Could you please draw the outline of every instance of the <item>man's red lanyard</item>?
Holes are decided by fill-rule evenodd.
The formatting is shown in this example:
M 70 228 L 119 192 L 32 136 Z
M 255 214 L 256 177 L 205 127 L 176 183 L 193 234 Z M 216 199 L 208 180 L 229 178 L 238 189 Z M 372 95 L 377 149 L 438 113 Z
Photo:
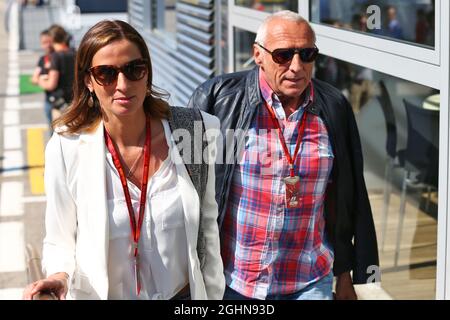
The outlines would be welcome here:
M 146 135 L 144 147 L 144 166 L 141 184 L 140 204 L 138 214 L 138 222 L 136 225 L 136 219 L 132 205 L 126 177 L 118 153 L 110 136 L 105 127 L 104 128 L 105 143 L 110 153 L 111 153 L 114 165 L 119 174 L 125 197 L 129 215 L 130 225 L 133 239 L 133 246 L 134 266 L 136 286 L 136 293 L 139 297 L 141 286 L 139 267 L 139 252 L 138 247 L 141 229 L 145 212 L 146 199 L 149 169 L 151 142 L 151 128 L 149 118 L 147 118 L 146 125 Z
M 300 121 L 299 128 L 296 145 L 294 153 L 291 157 L 291 155 L 288 148 L 281 128 L 278 120 L 271 106 L 266 102 L 265 105 L 270 115 L 272 121 L 274 125 L 278 130 L 279 139 L 288 162 L 290 167 L 290 177 L 295 177 L 294 168 L 294 163 L 299 151 L 302 138 L 304 133 L 305 128 L 307 109 L 304 110 Z

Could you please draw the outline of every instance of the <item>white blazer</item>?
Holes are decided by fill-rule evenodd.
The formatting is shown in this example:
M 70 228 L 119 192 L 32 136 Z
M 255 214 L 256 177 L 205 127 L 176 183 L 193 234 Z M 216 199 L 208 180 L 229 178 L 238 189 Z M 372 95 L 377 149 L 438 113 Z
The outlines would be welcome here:
M 45 183 L 47 202 L 45 222 L 46 232 L 43 247 L 43 270 L 48 275 L 59 272 L 65 272 L 70 275 L 68 299 L 108 299 L 108 259 L 109 229 L 105 175 L 106 167 L 103 122 L 93 132 L 69 136 L 54 133 L 46 148 L 45 157 Z M 219 129 L 219 119 L 202 112 L 206 131 L 209 143 L 209 155 L 208 182 L 202 206 L 204 236 L 206 241 L 205 263 L 201 271 L 196 249 L 198 233 L 200 205 L 198 195 L 176 147 L 172 148 L 172 157 L 176 165 L 179 187 L 183 205 L 188 248 L 189 279 L 191 298 L 196 300 L 203 299 L 222 299 L 225 285 L 220 249 L 219 232 L 217 222 L 218 210 L 215 198 L 215 168 L 216 140 Z

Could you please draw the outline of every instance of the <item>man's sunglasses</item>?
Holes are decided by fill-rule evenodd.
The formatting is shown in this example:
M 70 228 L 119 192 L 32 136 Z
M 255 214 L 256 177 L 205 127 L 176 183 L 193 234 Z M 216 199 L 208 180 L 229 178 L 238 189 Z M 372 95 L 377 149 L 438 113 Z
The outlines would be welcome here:
M 136 81 L 140 80 L 145 76 L 148 71 L 148 67 L 147 63 L 145 59 L 136 59 L 125 64 L 121 66 L 105 65 L 94 66 L 87 70 L 94 78 L 97 83 L 102 86 L 108 86 L 116 82 L 119 74 L 121 71 L 127 79 L 131 81 Z
M 274 62 L 280 64 L 284 64 L 291 61 L 296 53 L 298 53 L 302 62 L 306 63 L 310 63 L 314 61 L 317 57 L 320 50 L 315 46 L 312 48 L 290 48 L 276 49 L 272 51 L 269 50 L 260 44 L 256 42 L 254 43 L 266 51 L 271 55 Z

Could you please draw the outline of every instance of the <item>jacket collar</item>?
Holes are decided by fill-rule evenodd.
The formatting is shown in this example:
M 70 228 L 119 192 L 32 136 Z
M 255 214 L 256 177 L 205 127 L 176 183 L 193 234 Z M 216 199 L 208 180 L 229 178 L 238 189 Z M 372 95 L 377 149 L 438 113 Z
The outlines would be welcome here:
M 197 238 L 199 233 L 198 229 L 200 224 L 200 215 L 197 213 L 200 212 L 200 200 L 181 156 L 170 127 L 168 121 L 163 120 L 164 131 L 169 148 L 169 154 L 176 167 L 179 191 L 182 203 L 185 222 L 188 252 L 190 262 L 189 265 L 190 272 L 189 273 L 189 279 L 192 284 L 195 281 L 191 267 L 196 265 L 197 253 L 197 249 L 195 244 L 197 244 Z
M 312 79 L 311 82 L 315 89 L 315 92 L 313 100 L 309 105 L 307 110 L 311 113 L 316 115 L 319 116 L 322 110 L 321 104 L 318 101 L 318 93 L 317 95 L 318 90 L 317 89 L 319 85 L 315 79 Z
M 100 139 L 104 139 L 103 134 L 103 122 L 104 121 L 100 120 L 97 125 L 92 131 L 88 132 L 83 131 L 80 135 L 80 143 L 88 143 L 93 142 Z
M 259 87 L 260 87 L 259 80 L 259 66 L 255 66 L 247 75 L 246 80 L 246 87 L 248 91 L 247 98 L 248 96 L 248 101 L 250 108 L 255 108 L 260 105 L 264 103 L 264 100 L 261 94 Z

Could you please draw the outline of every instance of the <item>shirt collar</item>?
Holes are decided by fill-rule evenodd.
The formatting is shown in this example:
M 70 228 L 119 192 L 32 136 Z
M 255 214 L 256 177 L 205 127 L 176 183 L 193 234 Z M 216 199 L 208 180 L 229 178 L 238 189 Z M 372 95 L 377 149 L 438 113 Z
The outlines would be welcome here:
M 268 105 L 272 107 L 278 119 L 282 120 L 287 118 L 281 102 L 268 83 L 264 71 L 259 67 L 259 84 L 261 93 L 263 98 Z M 314 101 L 314 94 L 313 85 L 311 81 L 306 90 L 305 99 L 299 106 L 298 110 L 292 114 L 289 118 L 289 120 L 299 120 L 303 112 L 299 112 L 300 109 L 304 108 Z

